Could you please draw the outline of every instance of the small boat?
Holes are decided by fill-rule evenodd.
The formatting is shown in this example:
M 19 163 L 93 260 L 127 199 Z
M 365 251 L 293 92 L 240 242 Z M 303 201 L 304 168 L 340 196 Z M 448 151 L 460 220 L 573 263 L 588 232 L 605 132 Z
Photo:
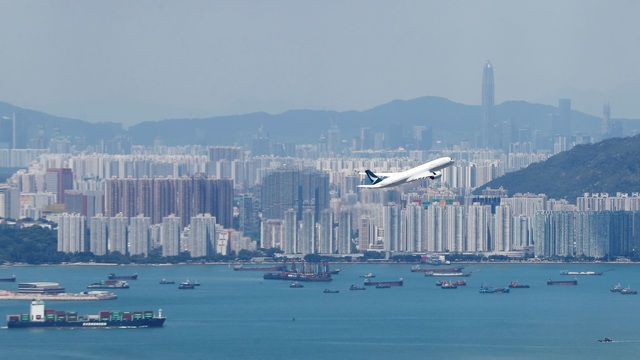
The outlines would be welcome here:
M 16 281 L 16 277 L 14 274 L 12 277 L 6 278 L 0 278 L 0 282 L 14 282 Z
M 621 287 L 620 283 L 613 285 L 611 289 L 609 290 L 612 292 L 620 292 L 622 291 L 622 287 Z
M 375 287 L 379 289 L 384 289 L 392 287 L 390 286 L 392 285 L 381 283 L 379 285 L 378 283 Z
M 191 282 L 187 279 L 187 280 L 180 283 L 178 287 L 178 289 L 194 289 L 196 285 L 195 284 Z
M 514 281 L 509 284 L 509 288 L 530 288 L 530 286 L 525 284 L 522 284 L 517 281 Z
M 633 295 L 637 294 L 637 291 L 632 289 L 628 287 L 621 289 L 620 293 L 624 295 Z
M 366 288 L 365 287 L 361 287 L 354 284 L 352 284 L 349 289 L 350 290 L 366 290 Z
M 326 289 L 325 288 L 324 293 L 339 293 L 339 290 Z
M 598 339 L 598 342 L 603 342 L 607 343 L 609 342 L 613 342 L 613 340 L 607 337 L 603 338 L 605 339 Z
M 458 286 L 449 281 L 444 281 L 441 285 L 441 289 L 456 289 L 457 287 Z
M 373 273 L 370 272 L 366 274 L 359 276 L 362 278 L 374 278 L 377 276 Z
M 298 282 L 291 282 L 289 287 L 292 288 L 302 288 L 304 287 L 303 284 L 302 284 Z
M 163 279 L 158 283 L 161 284 L 175 284 L 175 281 L 171 281 L 164 279 Z

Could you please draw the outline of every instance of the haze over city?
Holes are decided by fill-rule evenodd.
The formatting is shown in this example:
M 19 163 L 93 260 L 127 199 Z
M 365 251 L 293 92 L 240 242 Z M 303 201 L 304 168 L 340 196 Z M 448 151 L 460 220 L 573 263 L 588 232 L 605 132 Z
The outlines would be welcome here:
M 495 103 L 514 100 L 556 105 L 559 98 L 572 98 L 572 109 L 601 117 L 603 103 L 610 102 L 615 118 L 640 118 L 640 104 L 633 100 L 640 87 L 640 74 L 636 69 L 640 59 L 640 34 L 636 18 L 640 4 L 627 1 L 563 1 L 511 2 L 505 1 L 411 2 L 375 2 L 195 1 L 78 2 L 70 1 L 24 2 L 0 1 L 3 16 L 0 82 L 0 101 L 56 115 L 94 122 L 113 121 L 130 125 L 149 120 L 202 117 L 263 111 L 276 114 L 290 109 L 365 110 L 396 99 L 407 100 L 424 96 L 441 96 L 460 103 L 478 105 L 481 101 L 481 69 L 488 59 L 495 66 Z

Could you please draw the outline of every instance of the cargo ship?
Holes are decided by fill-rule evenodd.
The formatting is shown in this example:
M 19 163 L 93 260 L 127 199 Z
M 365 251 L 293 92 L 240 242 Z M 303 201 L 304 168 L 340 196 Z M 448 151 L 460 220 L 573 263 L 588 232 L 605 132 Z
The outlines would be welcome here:
M 108 274 L 108 279 L 111 280 L 137 280 L 138 275 L 137 273 L 133 275 L 116 275 L 115 273 L 112 273 Z
M 509 284 L 509 288 L 530 288 L 530 286 L 525 284 L 522 284 L 517 281 L 514 281 Z
M 471 275 L 471 273 L 453 272 L 425 272 L 424 275 L 428 277 L 467 277 Z
M 237 265 L 233 267 L 234 271 L 282 271 L 286 270 L 286 265 L 270 266 L 264 267 L 266 266 L 251 266 Z
M 483 286 L 480 288 L 480 293 L 481 293 L 502 294 L 510 292 L 510 288 L 504 287 L 506 288 L 496 287 Z
M 12 277 L 4 278 L 0 278 L 0 282 L 14 282 L 16 281 L 16 277 L 14 274 Z
M 51 309 L 45 309 L 44 301 L 38 300 L 31 301 L 30 313 L 25 314 L 9 315 L 7 318 L 7 328 L 130 328 L 153 327 L 162 327 L 166 319 L 162 314 L 162 309 L 159 310 L 157 316 L 151 311 L 101 311 L 96 315 L 78 315 L 77 312 L 59 311 Z
M 369 286 L 376 286 L 380 285 L 387 286 L 403 286 L 403 278 L 398 279 L 400 280 L 394 281 L 373 281 L 369 279 L 365 279 L 364 281 L 364 285 Z
M 603 273 L 604 272 L 586 271 L 570 271 L 564 270 L 559 272 L 562 275 L 602 275 Z
M 364 287 L 357 286 L 356 284 L 352 284 L 349 289 L 350 290 L 366 290 L 366 288 Z
M 572 280 L 558 281 L 553 281 L 552 279 L 548 279 L 547 284 L 548 285 L 577 285 L 578 283 L 577 279 Z
M 415 265 L 411 267 L 411 272 L 437 272 L 441 273 L 454 272 L 460 272 L 464 267 L 443 268 L 421 268 L 420 265 Z
M 108 280 L 101 280 L 103 281 L 93 283 L 87 286 L 87 288 L 94 289 L 128 289 L 129 287 L 128 283 L 126 281 Z

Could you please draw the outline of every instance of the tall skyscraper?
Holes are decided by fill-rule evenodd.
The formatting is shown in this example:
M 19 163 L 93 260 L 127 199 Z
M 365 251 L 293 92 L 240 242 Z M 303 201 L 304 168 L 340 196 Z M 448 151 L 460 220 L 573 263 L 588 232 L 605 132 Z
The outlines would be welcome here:
M 483 113 L 482 118 L 482 147 L 487 148 L 494 148 L 494 81 L 493 68 L 491 63 L 487 61 L 483 69 L 482 92 L 482 109 Z

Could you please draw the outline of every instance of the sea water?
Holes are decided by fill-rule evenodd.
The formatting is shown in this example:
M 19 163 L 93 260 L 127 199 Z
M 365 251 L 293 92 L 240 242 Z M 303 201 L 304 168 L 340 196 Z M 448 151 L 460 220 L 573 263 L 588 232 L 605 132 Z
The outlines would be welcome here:
M 5 315 L 29 312 L 29 301 L 0 300 L 0 358 L 43 359 L 388 359 L 578 359 L 635 358 L 640 357 L 640 295 L 623 295 L 608 291 L 616 283 L 640 290 L 640 264 L 465 264 L 467 286 L 444 290 L 435 285 L 436 281 L 449 278 L 425 277 L 423 273 L 412 273 L 408 264 L 341 264 L 342 271 L 329 283 L 304 283 L 304 288 L 290 288 L 287 281 L 262 279 L 263 272 L 237 271 L 226 265 L 148 266 L 68 266 L 10 267 L 0 269 L 0 277 L 17 276 L 17 283 L 0 283 L 0 289 L 16 290 L 18 282 L 50 281 L 59 283 L 70 292 L 86 291 L 87 285 L 106 278 L 111 272 L 121 275 L 138 274 L 138 280 L 128 280 L 131 289 L 112 290 L 118 294 L 118 300 L 92 301 L 46 301 L 46 308 L 96 315 L 101 310 L 162 310 L 167 319 L 163 328 L 133 329 L 6 329 Z M 379 289 L 370 286 L 364 291 L 349 291 L 350 284 L 364 285 L 362 275 L 370 272 L 376 275 L 375 280 L 404 280 L 404 286 Z M 605 271 L 601 276 L 578 276 L 578 286 L 547 286 L 546 280 L 573 280 L 573 276 L 560 275 L 560 270 Z M 478 289 L 483 285 L 506 287 L 512 281 L 528 284 L 529 289 L 513 289 L 507 294 L 481 294 Z M 178 290 L 178 284 L 187 279 L 201 283 L 193 290 Z M 161 279 L 176 280 L 176 285 L 159 285 Z M 612 343 L 597 342 L 604 337 L 614 339 Z M 340 291 L 332 294 L 322 293 L 327 288 Z

